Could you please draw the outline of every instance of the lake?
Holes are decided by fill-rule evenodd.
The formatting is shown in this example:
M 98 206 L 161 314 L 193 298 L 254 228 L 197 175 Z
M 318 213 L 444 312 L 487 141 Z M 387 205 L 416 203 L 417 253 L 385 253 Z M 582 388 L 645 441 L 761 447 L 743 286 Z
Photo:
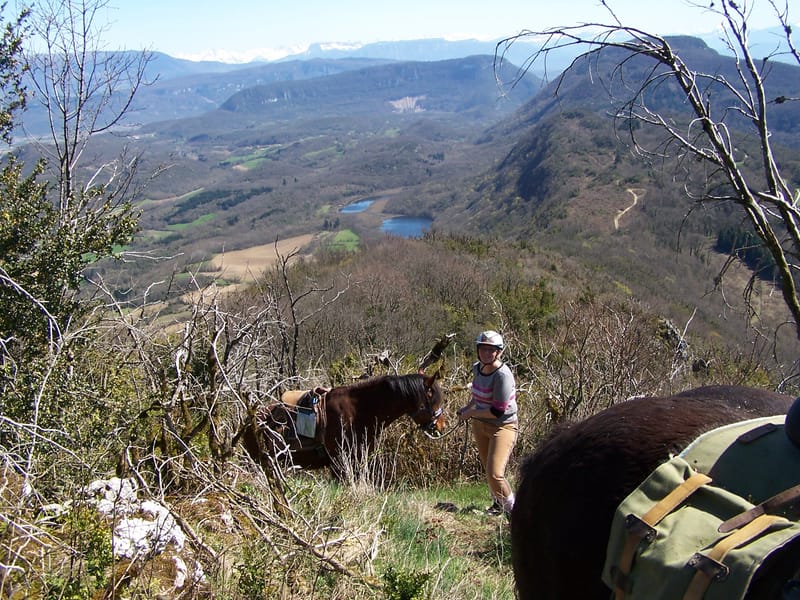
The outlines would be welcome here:
M 425 217 L 419 217 L 399 216 L 385 219 L 381 226 L 381 232 L 400 237 L 409 238 L 413 238 L 422 237 L 425 232 L 430 229 L 432 223 L 432 219 Z M 354 214 L 366 211 L 375 201 L 375 198 L 366 198 L 347 205 L 340 209 L 341 214 Z
M 374 203 L 375 199 L 364 199 L 359 201 L 351 203 L 340 209 L 340 212 L 344 214 L 350 214 L 362 212 L 366 210 Z
M 400 216 L 384 220 L 381 227 L 381 231 L 388 234 L 406 238 L 413 238 L 422 237 L 425 232 L 430 229 L 432 223 L 432 219 L 425 217 L 418 217 Z

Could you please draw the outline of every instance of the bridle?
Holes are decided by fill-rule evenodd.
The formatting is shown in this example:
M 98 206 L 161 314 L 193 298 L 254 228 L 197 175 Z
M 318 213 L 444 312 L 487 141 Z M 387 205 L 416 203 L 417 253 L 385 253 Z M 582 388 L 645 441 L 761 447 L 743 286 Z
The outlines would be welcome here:
M 437 432 L 436 423 L 443 413 L 441 406 L 436 409 L 432 409 L 431 401 L 433 394 L 433 390 L 431 386 L 425 386 L 426 399 L 425 403 L 418 408 L 410 417 L 418 424 L 421 431 L 429 438 L 433 440 L 439 440 L 449 435 L 459 428 L 460 423 L 456 423 L 451 429 L 443 433 Z M 428 423 L 419 424 L 416 417 L 423 412 L 427 413 L 430 419 Z
M 443 410 L 440 405 L 438 408 L 434 409 L 432 405 L 433 387 L 425 385 L 425 401 L 414 413 L 410 415 L 425 435 L 432 439 L 438 439 L 439 436 L 436 423 L 443 413 Z M 420 413 L 426 414 L 429 419 L 427 423 L 421 423 L 417 420 Z

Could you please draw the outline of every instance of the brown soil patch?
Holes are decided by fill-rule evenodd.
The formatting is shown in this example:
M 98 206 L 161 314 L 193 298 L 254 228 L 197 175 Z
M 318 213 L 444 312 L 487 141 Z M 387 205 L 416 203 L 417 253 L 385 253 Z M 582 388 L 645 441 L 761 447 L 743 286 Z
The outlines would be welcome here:
M 307 234 L 278 241 L 277 244 L 271 243 L 240 250 L 225 252 L 217 255 L 212 259 L 210 272 L 217 272 L 219 276 L 232 279 L 237 279 L 243 282 L 251 282 L 266 269 L 275 264 L 279 255 L 284 256 L 296 251 L 300 252 L 314 240 L 314 234 Z M 302 256 L 298 252 L 297 257 Z
M 305 234 L 273 243 L 256 246 L 241 250 L 224 252 L 213 257 L 209 269 L 201 274 L 221 279 L 234 280 L 238 282 L 221 286 L 213 284 L 201 290 L 196 290 L 185 294 L 182 298 L 183 302 L 188 304 L 209 303 L 218 293 L 228 293 L 240 289 L 246 284 L 254 282 L 259 275 L 277 262 L 278 255 L 285 256 L 297 252 L 293 258 L 307 257 L 311 254 L 302 252 L 315 238 L 315 234 Z
M 376 213 L 383 213 L 387 203 L 388 203 L 389 198 L 383 197 L 376 200 L 367 208 L 365 212 Z

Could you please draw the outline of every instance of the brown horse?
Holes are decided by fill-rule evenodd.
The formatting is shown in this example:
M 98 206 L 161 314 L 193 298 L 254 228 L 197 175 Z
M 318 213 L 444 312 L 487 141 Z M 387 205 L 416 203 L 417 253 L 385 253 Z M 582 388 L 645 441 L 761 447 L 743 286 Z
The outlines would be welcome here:
M 362 453 L 371 449 L 377 437 L 384 428 L 406 414 L 424 431 L 433 436 L 440 434 L 446 425 L 442 409 L 442 394 L 436 374 L 429 376 L 418 374 L 376 377 L 347 386 L 335 387 L 329 390 L 319 390 L 320 418 L 314 439 L 291 434 L 297 430 L 292 423 L 287 424 L 296 410 L 283 402 L 273 403 L 262 408 L 243 435 L 243 446 L 256 461 L 269 460 L 281 455 L 290 455 L 292 465 L 310 469 L 329 467 L 337 474 L 337 463 L 343 452 Z
M 735 386 L 710 386 L 667 397 L 634 399 L 622 402 L 585 420 L 556 430 L 523 462 L 511 522 L 512 560 L 515 580 L 520 600 L 607 600 L 612 592 L 600 581 L 615 507 L 658 466 L 680 451 L 701 434 L 719 426 L 758 417 L 785 414 L 794 399 L 783 394 Z M 773 596 L 757 592 L 751 585 L 749 598 L 767 598 Z M 796 554 L 788 568 L 790 574 L 800 561 Z

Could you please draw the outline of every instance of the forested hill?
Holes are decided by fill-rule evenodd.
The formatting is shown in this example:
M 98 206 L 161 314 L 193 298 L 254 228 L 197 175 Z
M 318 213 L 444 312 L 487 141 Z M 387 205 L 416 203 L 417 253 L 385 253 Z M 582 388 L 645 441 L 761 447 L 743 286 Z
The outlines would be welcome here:
M 134 99 L 131 109 L 121 123 L 128 127 L 139 127 L 153 123 L 184 119 L 204 114 L 217 108 L 231 96 L 244 89 L 277 81 L 295 81 L 305 79 L 323 77 L 343 72 L 393 62 L 387 59 L 355 58 L 342 58 L 338 59 L 318 58 L 269 63 L 228 64 L 219 62 L 182 60 L 160 53 L 154 53 L 145 73 L 146 84 L 140 87 Z M 26 134 L 34 136 L 49 132 L 49 122 L 42 106 L 37 102 L 30 102 L 25 117 Z
M 332 115 L 345 117 L 356 114 L 370 114 L 391 111 L 398 113 L 456 113 L 468 117 L 471 112 L 480 117 L 508 114 L 520 105 L 522 99 L 531 98 L 540 88 L 539 79 L 529 74 L 520 80 L 512 97 L 499 97 L 497 81 L 510 80 L 519 68 L 505 62 L 498 73 L 493 56 L 474 56 L 469 58 L 432 62 L 403 62 L 363 68 L 321 78 L 282 82 L 251 87 L 234 95 L 221 105 L 222 110 L 243 113 L 255 113 L 267 118 L 282 119 Z
M 701 204 L 688 200 L 685 187 L 700 166 L 695 161 L 665 161 L 656 154 L 648 160 L 632 145 L 630 122 L 624 118 L 625 103 L 653 68 L 652 61 L 613 48 L 582 57 L 564 76 L 552 81 L 512 116 L 487 129 L 480 141 L 487 150 L 511 139 L 510 148 L 497 157 L 496 163 L 473 177 L 458 196 L 443 190 L 432 200 L 444 226 L 487 232 L 509 239 L 531 240 L 614 278 L 633 294 L 667 310 L 687 300 L 686 319 L 693 307 L 707 300 L 726 253 L 734 249 L 726 240 L 733 236 L 751 243 L 755 237 L 741 210 L 730 204 Z M 771 138 L 786 144 L 777 146 L 782 172 L 796 187 L 800 182 L 800 164 L 796 151 L 800 118 L 797 104 L 780 100 L 800 96 L 800 67 L 768 62 L 765 67 Z M 736 63 L 693 38 L 677 38 L 669 40 L 694 69 L 734 81 L 739 77 Z M 646 90 L 646 103 L 688 131 L 690 116 L 683 95 L 674 83 L 666 79 Z M 760 151 L 751 123 L 732 117 L 730 129 L 742 158 L 742 169 L 757 181 Z M 665 134 L 635 122 L 632 129 L 640 146 L 660 150 Z M 707 86 L 706 93 L 722 106 L 729 100 L 718 86 Z M 756 262 L 749 264 L 769 280 L 768 264 Z M 707 318 L 717 309 L 709 304 Z M 623 118 L 613 119 L 621 108 Z
M 716 236 L 717 230 L 709 230 L 708 216 L 682 221 L 689 207 L 684 188 L 688 164 L 648 162 L 633 146 L 625 104 L 652 71 L 654 62 L 644 57 L 632 57 L 624 50 L 610 48 L 581 57 L 572 68 L 548 85 L 510 117 L 487 129 L 481 140 L 487 147 L 502 140 L 512 140 L 511 147 L 492 167 L 478 176 L 473 193 L 440 208 L 451 219 L 516 237 L 553 233 L 608 235 L 620 228 L 614 219 L 631 197 L 626 188 L 641 187 L 648 189 L 647 196 L 627 221 L 640 219 L 638 230 L 653 231 L 667 246 L 680 229 L 683 233 Z M 800 182 L 800 168 L 795 149 L 800 143 L 800 105 L 781 100 L 800 96 L 800 67 L 773 62 L 766 67 L 767 96 L 770 100 L 769 125 L 772 139 L 786 145 L 779 157 L 785 174 Z M 669 38 L 678 53 L 697 70 L 735 82 L 740 75 L 734 60 L 720 55 L 697 38 Z M 645 105 L 688 130 L 691 119 L 683 94 L 674 83 L 666 79 L 645 89 Z M 760 148 L 752 146 L 753 124 L 732 116 L 728 121 L 743 155 L 757 156 Z M 656 148 L 663 139 L 663 132 L 634 122 L 632 128 L 641 147 Z M 720 86 L 710 85 L 704 92 L 721 106 L 736 103 Z M 725 206 L 714 215 L 719 231 L 740 218 Z M 757 170 L 760 164 L 753 159 L 752 166 Z
M 556 78 L 514 116 L 493 129 L 506 134 L 522 127 L 533 125 L 554 112 L 573 109 L 588 110 L 605 117 L 613 115 L 632 95 L 654 67 L 653 60 L 643 56 L 631 56 L 628 51 L 617 48 L 608 48 L 582 56 L 560 77 Z M 783 100 L 800 96 L 800 67 L 788 63 L 766 60 L 756 66 L 764 72 L 767 101 L 772 105 L 769 114 L 770 128 L 782 143 L 794 147 L 800 146 L 800 105 Z M 746 73 L 746 67 L 732 58 L 718 53 L 698 38 L 686 36 L 666 38 L 675 53 L 698 73 L 720 77 L 737 85 Z M 675 116 L 686 114 L 687 107 L 685 97 L 673 81 L 664 80 L 654 85 L 649 85 L 645 93 L 648 107 L 652 110 Z M 729 92 L 712 83 L 703 92 L 716 103 L 735 103 Z M 734 119 L 733 123 L 744 131 L 753 124 Z M 705 88 L 708 80 L 698 80 L 699 86 Z M 756 90 L 750 88 L 749 93 L 756 95 Z M 733 118 L 733 113 L 725 118 Z

